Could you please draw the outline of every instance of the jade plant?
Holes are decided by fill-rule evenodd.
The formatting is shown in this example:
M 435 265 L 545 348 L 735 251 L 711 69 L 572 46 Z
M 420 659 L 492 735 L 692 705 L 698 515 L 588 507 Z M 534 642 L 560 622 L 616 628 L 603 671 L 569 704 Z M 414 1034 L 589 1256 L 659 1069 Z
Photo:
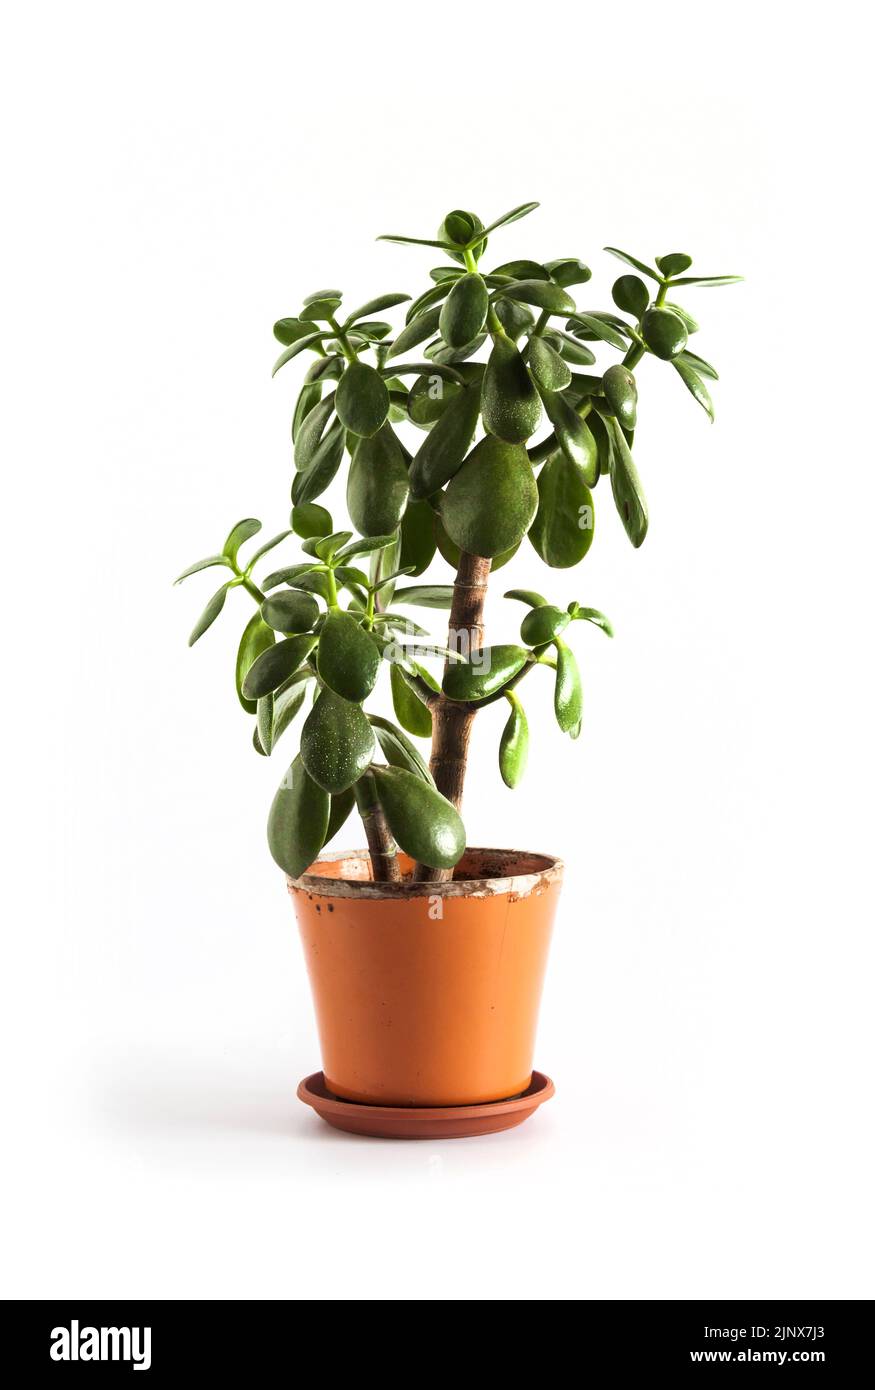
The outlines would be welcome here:
M 530 737 L 523 699 L 527 679 L 551 679 L 558 727 L 574 740 L 582 728 L 582 686 L 570 638 L 578 622 L 613 635 L 606 615 L 548 584 L 550 594 L 511 588 L 504 596 L 524 608 L 517 644 L 484 645 L 483 618 L 488 579 L 527 541 L 549 570 L 567 571 L 585 559 L 594 539 L 594 491 L 602 478 L 631 544 L 640 547 L 648 529 L 648 510 L 632 452 L 637 424 L 637 368 L 651 358 L 670 384 L 679 381 L 713 420 L 708 381 L 718 376 L 711 364 L 687 346 L 699 325 L 677 298 L 688 287 L 727 285 L 741 277 L 690 275 L 691 257 L 677 251 L 646 262 L 613 247 L 604 248 L 630 268 L 613 283 L 611 309 L 582 309 L 577 302 L 592 273 L 578 258 L 506 261 L 484 268 L 492 234 L 537 208 L 529 201 L 486 226 L 474 213 L 457 210 L 446 215 L 434 239 L 389 235 L 380 240 L 433 249 L 445 257 L 419 296 L 386 292 L 347 313 L 335 288 L 309 294 L 296 314 L 278 319 L 273 331 L 282 347 L 273 375 L 311 356 L 294 408 L 290 526 L 241 560 L 240 549 L 262 529 L 255 518 L 237 522 L 219 553 L 194 563 L 179 579 L 213 566 L 229 572 L 190 634 L 191 645 L 212 625 L 236 588 L 254 603 L 236 650 L 236 687 L 257 754 L 270 757 L 300 713 L 299 749 L 282 777 L 268 817 L 268 844 L 275 860 L 292 877 L 303 873 L 356 807 L 364 826 L 375 880 L 399 879 L 398 846 L 414 861 L 413 878 L 430 881 L 450 878 L 467 842 L 460 814 L 472 721 L 483 706 L 505 701 L 508 717 L 496 752 L 500 776 L 513 789 L 523 777 Z M 346 462 L 347 528 L 340 530 L 319 500 Z M 255 569 L 267 554 L 292 535 L 300 541 L 301 558 L 255 580 Z M 408 615 L 408 609 L 449 610 L 448 633 L 440 642 Z M 373 709 L 370 701 L 385 662 L 394 718 Z M 445 583 L 422 577 L 438 556 L 451 571 Z M 400 327 L 378 316 L 407 304 Z M 414 740 L 431 740 L 429 761 Z

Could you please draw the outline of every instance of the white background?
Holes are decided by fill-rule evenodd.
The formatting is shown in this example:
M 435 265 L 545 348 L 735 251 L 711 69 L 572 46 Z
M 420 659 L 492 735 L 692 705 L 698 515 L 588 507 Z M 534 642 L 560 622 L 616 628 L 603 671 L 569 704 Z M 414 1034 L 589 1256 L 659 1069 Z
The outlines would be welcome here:
M 864 217 L 868 77 L 857 5 L 545 5 L 518 11 L 486 1 L 460 10 L 407 5 L 40 4 L 7 16 L 0 86 L 3 130 L 4 746 L 2 1285 L 6 1295 L 463 1299 L 872 1297 L 871 571 L 872 460 L 866 434 L 871 225 Z M 285 758 L 256 759 L 232 689 L 233 650 L 248 602 L 241 592 L 193 653 L 185 637 L 215 583 L 209 573 L 170 588 L 183 565 L 218 548 L 233 520 L 254 513 L 272 534 L 286 523 L 293 366 L 271 382 L 272 321 L 321 284 L 342 285 L 349 305 L 386 290 L 425 288 L 432 253 L 375 242 L 384 230 L 430 236 L 449 207 L 473 207 L 487 220 L 531 197 L 542 209 L 494 238 L 489 257 L 581 255 L 595 271 L 579 302 L 605 309 L 619 265 L 600 250 L 612 242 L 643 256 L 689 249 L 702 273 L 744 272 L 745 285 L 686 296 L 704 328 L 693 345 L 721 368 L 713 428 L 666 366 L 645 362 L 636 454 L 652 509 L 649 539 L 634 553 L 600 488 L 595 547 L 578 572 L 547 572 L 527 547 L 493 586 L 530 585 L 605 609 L 618 636 L 574 630 L 588 697 L 583 738 L 573 746 L 551 726 L 548 681 L 529 700 L 535 747 L 526 783 L 513 795 L 497 779 L 498 711 L 479 720 L 466 811 L 470 841 L 559 852 L 569 862 L 535 1061 L 556 1079 L 557 1097 L 516 1133 L 453 1144 L 361 1142 L 330 1131 L 294 1099 L 297 1079 L 320 1065 L 308 991 L 288 898 L 264 845 L 264 817 Z M 512 639 L 519 617 L 495 594 L 488 610 L 492 638 Z

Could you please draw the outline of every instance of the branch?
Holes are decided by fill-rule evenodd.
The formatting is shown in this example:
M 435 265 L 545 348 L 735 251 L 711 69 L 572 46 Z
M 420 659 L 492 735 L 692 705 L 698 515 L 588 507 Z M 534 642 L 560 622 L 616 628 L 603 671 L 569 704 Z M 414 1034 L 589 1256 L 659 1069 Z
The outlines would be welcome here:
M 397 848 L 391 835 L 378 799 L 374 779 L 370 773 L 366 773 L 353 787 L 356 803 L 365 831 L 375 881 L 401 881 L 401 873 L 397 858 Z

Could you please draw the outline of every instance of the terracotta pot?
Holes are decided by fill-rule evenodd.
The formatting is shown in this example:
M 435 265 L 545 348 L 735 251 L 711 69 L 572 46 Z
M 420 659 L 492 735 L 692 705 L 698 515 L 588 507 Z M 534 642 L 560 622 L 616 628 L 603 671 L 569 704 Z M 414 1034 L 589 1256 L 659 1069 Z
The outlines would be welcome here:
M 556 858 L 516 851 L 469 849 L 456 869 L 453 882 L 374 883 L 370 877 L 370 861 L 364 851 L 327 855 L 287 885 L 294 903 L 313 991 L 327 1091 L 343 1099 L 378 1105 L 439 1106 L 478 1104 L 513 1097 L 529 1088 L 540 996 L 563 866 Z M 401 855 L 402 872 L 410 873 L 412 863 Z

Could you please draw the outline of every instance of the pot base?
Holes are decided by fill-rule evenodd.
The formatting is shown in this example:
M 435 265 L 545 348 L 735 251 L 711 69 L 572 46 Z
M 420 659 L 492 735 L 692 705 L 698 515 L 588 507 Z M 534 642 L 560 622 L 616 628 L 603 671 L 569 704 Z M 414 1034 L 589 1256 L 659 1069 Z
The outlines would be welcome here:
M 555 1087 L 549 1077 L 534 1070 L 530 1085 L 521 1095 L 507 1100 L 466 1106 L 426 1107 L 381 1106 L 357 1103 L 339 1099 L 326 1089 L 323 1072 L 317 1072 L 302 1080 L 297 1091 L 298 1099 L 311 1106 L 332 1127 L 352 1133 L 380 1138 L 421 1139 L 445 1139 L 478 1136 L 502 1131 L 523 1123 L 542 1103 L 553 1097 Z

